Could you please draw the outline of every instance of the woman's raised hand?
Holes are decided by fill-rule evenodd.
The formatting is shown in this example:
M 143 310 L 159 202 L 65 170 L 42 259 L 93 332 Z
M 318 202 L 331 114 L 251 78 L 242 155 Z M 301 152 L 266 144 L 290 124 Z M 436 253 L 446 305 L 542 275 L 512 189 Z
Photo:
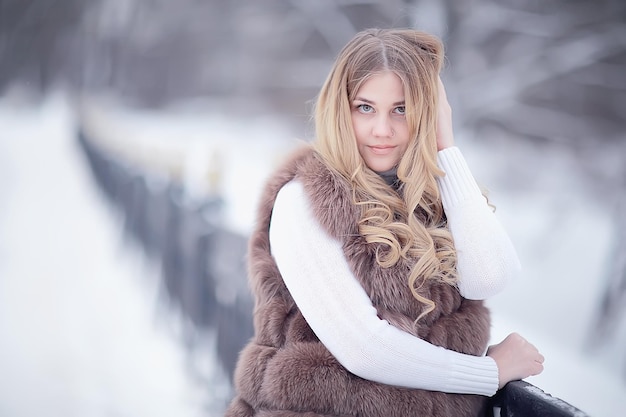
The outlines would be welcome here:
M 540 374 L 543 370 L 544 357 L 535 346 L 530 343 L 517 333 L 512 333 L 506 337 L 503 341 L 498 344 L 489 347 L 486 355 L 493 358 L 498 366 L 499 374 L 499 388 L 501 388 L 509 382 Z
M 438 103 L 437 126 L 436 138 L 437 142 L 437 150 L 439 151 L 454 146 L 454 139 L 452 123 L 452 112 L 443 83 L 440 77 L 438 79 Z

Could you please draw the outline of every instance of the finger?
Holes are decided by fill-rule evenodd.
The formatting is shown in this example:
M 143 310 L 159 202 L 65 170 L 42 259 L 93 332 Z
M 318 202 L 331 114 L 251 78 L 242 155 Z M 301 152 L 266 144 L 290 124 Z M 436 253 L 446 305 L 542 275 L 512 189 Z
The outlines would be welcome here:
M 442 80 L 440 76 L 438 76 L 438 88 L 440 97 L 445 98 L 447 98 L 445 87 Z

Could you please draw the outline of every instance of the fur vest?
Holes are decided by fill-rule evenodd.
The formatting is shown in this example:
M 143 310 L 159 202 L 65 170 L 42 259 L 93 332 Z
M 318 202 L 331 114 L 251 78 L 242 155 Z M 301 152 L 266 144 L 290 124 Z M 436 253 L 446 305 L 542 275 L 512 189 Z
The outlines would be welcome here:
M 249 242 L 249 276 L 256 303 L 254 317 L 255 335 L 240 354 L 234 377 L 237 393 L 225 415 L 229 417 L 273 416 L 292 417 L 338 416 L 387 417 L 427 416 L 431 417 L 478 416 L 487 398 L 482 396 L 451 394 L 386 385 L 363 379 L 347 371 L 320 342 L 303 317 L 284 284 L 278 269 L 271 255 L 268 232 L 273 205 L 277 194 L 283 185 L 295 178 L 302 182 L 319 223 L 334 237 L 342 242 L 345 255 L 355 275 L 370 297 L 380 317 L 397 327 L 438 346 L 473 355 L 481 355 L 486 349 L 489 336 L 489 314 L 482 302 L 463 299 L 457 289 L 447 284 L 432 283 L 423 285 L 421 294 L 436 302 L 436 309 L 414 324 L 423 307 L 412 295 L 407 284 L 408 264 L 401 261 L 393 267 L 381 268 L 375 261 L 376 244 L 367 244 L 358 231 L 359 209 L 353 204 L 350 184 L 327 168 L 319 156 L 308 146 L 296 152 L 268 182 L 261 198 L 256 227 Z

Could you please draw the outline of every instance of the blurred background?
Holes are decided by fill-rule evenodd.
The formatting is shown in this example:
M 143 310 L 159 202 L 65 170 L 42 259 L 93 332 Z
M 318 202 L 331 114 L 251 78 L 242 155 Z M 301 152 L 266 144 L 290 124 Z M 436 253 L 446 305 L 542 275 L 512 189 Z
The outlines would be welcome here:
M 621 415 L 626 407 L 626 3 L 620 0 L 467 0 L 268 0 L 264 1 L 178 0 L 0 0 L 0 416 L 220 416 L 233 393 L 231 379 L 238 352 L 250 336 L 252 303 L 245 276 L 246 239 L 254 222 L 255 204 L 265 177 L 295 145 L 313 136 L 310 118 L 311 105 L 340 48 L 359 30 L 370 27 L 412 27 L 439 35 L 445 43 L 447 59 L 443 77 L 454 112 L 456 139 L 480 184 L 488 189 L 498 215 L 516 245 L 524 267 L 523 278 L 489 301 L 493 316 L 493 342 L 516 330 L 536 344 L 546 356 L 546 370 L 527 381 L 596 417 Z

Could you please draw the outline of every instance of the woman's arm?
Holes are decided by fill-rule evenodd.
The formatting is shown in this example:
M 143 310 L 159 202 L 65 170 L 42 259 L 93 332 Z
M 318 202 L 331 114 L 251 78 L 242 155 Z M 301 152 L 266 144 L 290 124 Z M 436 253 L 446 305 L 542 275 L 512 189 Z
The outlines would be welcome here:
M 471 173 L 458 147 L 449 147 L 438 152 L 438 164 L 447 175 L 438 178 L 444 208 L 457 253 L 458 284 L 460 293 L 465 297 L 471 299 L 486 299 L 498 293 L 513 279 L 519 275 L 521 267 L 516 251 L 508 236 L 482 194 Z
M 386 384 L 454 393 L 493 395 L 498 387 L 498 369 L 492 357 L 478 357 L 462 354 L 433 345 L 398 329 L 378 317 L 371 301 L 350 270 L 339 243 L 325 232 L 314 217 L 301 184 L 293 180 L 280 191 L 275 203 L 270 228 L 270 238 L 272 253 L 286 285 L 306 320 L 320 340 L 346 369 L 363 378 Z

